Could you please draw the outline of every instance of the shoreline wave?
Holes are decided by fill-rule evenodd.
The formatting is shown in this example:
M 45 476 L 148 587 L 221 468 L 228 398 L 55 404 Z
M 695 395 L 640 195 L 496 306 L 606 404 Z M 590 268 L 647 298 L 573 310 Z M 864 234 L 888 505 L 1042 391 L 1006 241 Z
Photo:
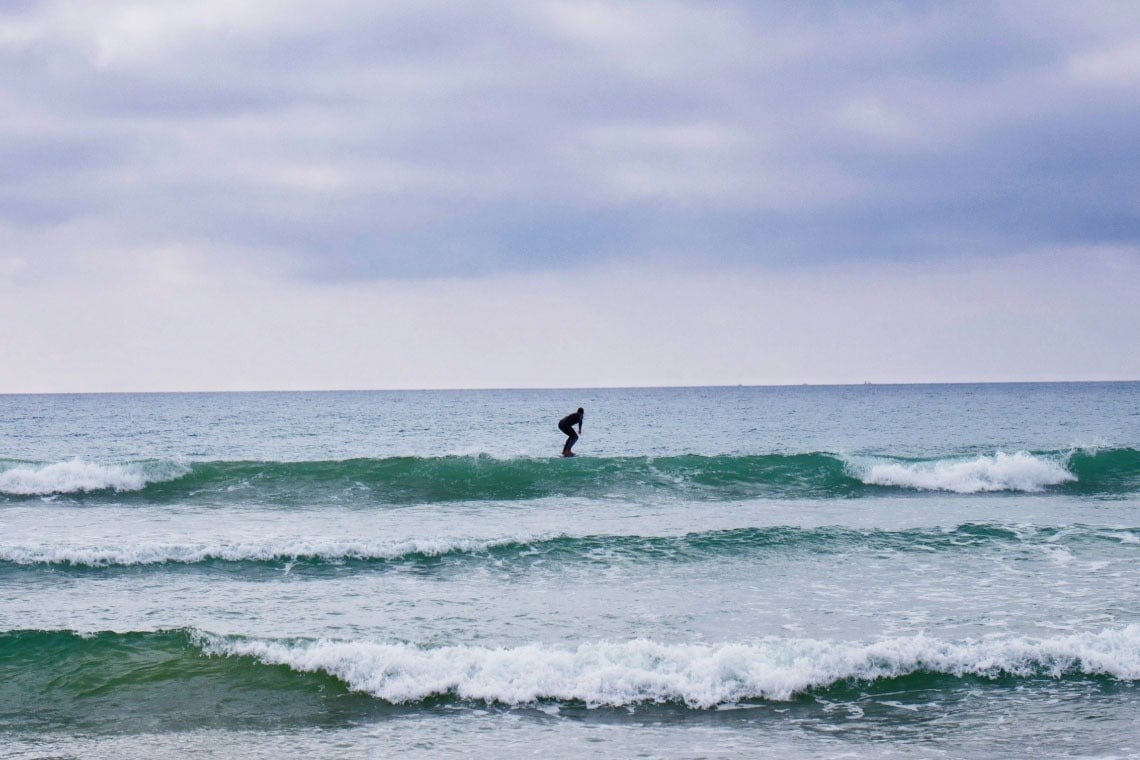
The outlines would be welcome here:
M 854 683 L 870 684 L 909 678 L 946 677 L 953 679 L 1014 680 L 1017 688 L 1039 679 L 1106 678 L 1128 685 L 1140 680 L 1140 624 L 1118 628 L 1041 638 L 1018 636 L 953 642 L 919 634 L 868 642 L 782 638 L 720 643 L 666 643 L 643 639 L 589 642 L 567 647 L 536 643 L 505 647 L 463 645 L 426 647 L 413 644 L 354 640 L 279 640 L 221 636 L 196 630 L 80 634 L 68 631 L 12 631 L 0 633 L 0 663 L 8 673 L 3 690 L 21 692 L 29 704 L 97 692 L 102 683 L 147 685 L 156 661 L 163 661 L 164 685 L 202 678 L 228 681 L 284 667 L 292 679 L 277 671 L 274 689 L 309 688 L 308 676 L 329 677 L 346 690 L 394 705 L 426 704 L 440 699 L 518 707 L 542 703 L 581 704 L 591 708 L 672 703 L 700 710 L 756 701 L 783 702 L 849 688 Z M 81 677 L 72 669 L 84 662 Z

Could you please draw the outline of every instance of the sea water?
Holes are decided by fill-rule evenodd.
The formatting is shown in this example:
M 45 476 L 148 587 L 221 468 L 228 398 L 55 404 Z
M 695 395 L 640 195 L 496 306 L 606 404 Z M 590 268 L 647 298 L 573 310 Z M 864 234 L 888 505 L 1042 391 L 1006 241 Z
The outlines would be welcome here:
M 29 396 L 0 396 L 0 755 L 7 757 L 568 756 L 619 757 L 1140 757 L 1140 383 L 1076 384 Z M 581 406 L 587 410 L 577 458 L 562 459 L 557 420 Z

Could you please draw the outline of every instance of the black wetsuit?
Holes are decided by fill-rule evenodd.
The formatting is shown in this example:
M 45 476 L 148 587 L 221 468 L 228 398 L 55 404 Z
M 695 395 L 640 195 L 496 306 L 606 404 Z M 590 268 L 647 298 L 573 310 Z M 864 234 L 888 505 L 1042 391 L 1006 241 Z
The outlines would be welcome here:
M 563 453 L 569 453 L 579 437 L 573 428 L 574 424 L 581 426 L 584 414 L 576 412 L 561 419 L 558 425 L 560 431 L 569 437 L 563 447 Z

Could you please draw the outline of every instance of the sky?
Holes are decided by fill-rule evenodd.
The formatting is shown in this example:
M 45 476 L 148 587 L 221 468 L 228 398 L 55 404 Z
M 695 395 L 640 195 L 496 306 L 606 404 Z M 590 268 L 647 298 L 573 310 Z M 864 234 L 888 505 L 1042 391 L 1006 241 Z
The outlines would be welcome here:
M 690 0 L 477 3 L 259 0 L 7 0 L 0 13 L 0 393 L 47 392 L 551 387 L 1140 379 L 1140 4 L 1133 2 L 718 2 Z

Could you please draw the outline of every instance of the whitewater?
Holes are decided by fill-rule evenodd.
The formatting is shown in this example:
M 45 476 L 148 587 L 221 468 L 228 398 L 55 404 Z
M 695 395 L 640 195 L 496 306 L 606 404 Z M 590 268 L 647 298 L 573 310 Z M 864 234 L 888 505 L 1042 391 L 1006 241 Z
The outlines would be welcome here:
M 77 756 L 437 756 L 870 757 L 1140 757 L 1140 383 L 1077 384 L 219 394 L 0 396 L 0 754 L 6 757 Z M 580 405 L 588 411 L 578 459 L 562 460 L 557 420 Z

